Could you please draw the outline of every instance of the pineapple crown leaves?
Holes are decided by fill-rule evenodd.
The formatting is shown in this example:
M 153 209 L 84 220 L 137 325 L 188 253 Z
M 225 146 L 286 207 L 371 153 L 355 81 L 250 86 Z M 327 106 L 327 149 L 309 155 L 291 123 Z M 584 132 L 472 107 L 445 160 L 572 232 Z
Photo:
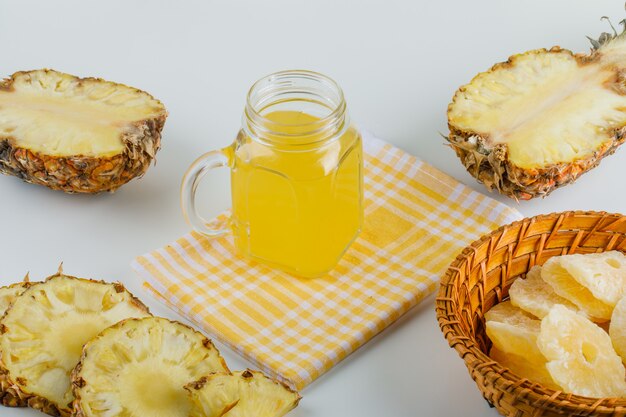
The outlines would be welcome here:
M 621 20 L 619 23 L 622 27 L 620 34 L 612 23 L 609 17 L 605 16 L 601 16 L 601 20 L 607 21 L 610 27 L 611 27 L 612 33 L 605 32 L 601 33 L 597 40 L 589 36 L 586 37 L 590 42 L 592 46 L 592 51 L 595 51 L 599 49 L 604 45 L 610 42 L 614 39 L 620 37 L 626 33 L 626 19 Z M 625 8 L 626 10 L 626 3 Z

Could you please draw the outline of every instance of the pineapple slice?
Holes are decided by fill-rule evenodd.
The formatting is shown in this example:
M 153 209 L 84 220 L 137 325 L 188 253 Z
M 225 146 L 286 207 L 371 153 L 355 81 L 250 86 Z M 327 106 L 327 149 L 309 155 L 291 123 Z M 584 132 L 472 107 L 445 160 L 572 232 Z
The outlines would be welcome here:
M 128 319 L 109 328 L 85 345 L 81 361 L 72 374 L 73 391 L 76 398 L 74 403 L 75 417 L 189 417 L 192 407 L 192 403 L 184 388 L 186 384 L 212 372 L 228 372 L 228 368 L 217 350 L 205 336 L 183 324 L 156 317 L 139 319 Z
M 613 312 L 609 329 L 609 333 L 614 349 L 620 356 L 625 364 L 626 362 L 626 295 L 617 304 Z
M 532 382 L 538 383 L 546 387 L 556 390 L 561 390 L 561 388 L 555 383 L 547 369 L 545 359 L 540 362 L 535 362 L 525 357 L 510 353 L 506 353 L 493 346 L 489 354 L 490 357 L 495 361 L 508 368 L 520 377 L 525 378 Z
M 490 189 L 517 199 L 526 199 L 547 195 L 558 187 L 571 183 L 582 174 L 596 166 L 602 158 L 614 152 L 625 140 L 624 129 L 626 122 L 626 90 L 624 86 L 626 63 L 626 34 L 611 36 L 604 35 L 602 44 L 595 42 L 596 49 L 588 55 L 576 54 L 558 47 L 535 50 L 512 56 L 505 62 L 494 65 L 491 69 L 474 77 L 470 83 L 458 89 L 448 107 L 449 143 L 471 175 Z
M 528 271 L 525 279 L 518 279 L 514 281 L 509 290 L 510 301 L 512 305 L 518 307 L 539 318 L 545 317 L 548 313 L 551 307 L 557 304 L 561 304 L 574 311 L 578 311 L 578 308 L 568 300 L 555 293 L 552 287 L 541 278 L 541 266 L 535 266 Z
M 486 332 L 495 347 L 503 352 L 515 354 L 529 359 L 535 362 L 545 362 L 545 358 L 537 347 L 536 341 L 540 331 L 541 323 L 539 320 L 527 313 L 517 307 L 513 306 L 510 301 L 504 301 L 494 306 L 485 314 L 486 324 Z
M 594 321 L 599 322 L 610 320 L 613 308 L 609 305 L 594 297 L 593 293 L 574 279 L 568 271 L 562 266 L 561 261 L 566 257 L 560 256 L 549 258 L 542 267 L 541 274 L 542 279 L 548 283 L 558 295 L 569 300 L 573 303 L 583 312 Z
M 614 307 L 626 292 L 626 256 L 620 252 L 616 251 L 608 251 L 610 252 L 587 254 L 577 254 L 562 256 L 560 260 L 561 266 L 579 283 L 589 290 L 595 298 L 612 307 Z
M 614 350 L 609 335 L 603 330 L 591 321 L 561 305 L 555 305 L 541 323 L 541 329 L 537 342 L 541 351 L 549 361 L 546 366 L 554 381 L 567 392 L 588 397 L 620 397 L 626 395 L 625 369 L 620 358 Z
M 23 407 L 27 405 L 27 400 L 21 393 L 12 386 L 2 369 L 0 369 L 0 403 L 6 406 L 15 407 Z M 0 318 L 4 315 L 12 303 L 30 286 L 30 282 L 21 282 L 0 288 Z M 1 361 L 2 352 L 0 348 L 0 359 Z
M 42 283 L 34 284 L 16 299 L 2 320 L 0 332 L 0 349 L 3 353 L 0 368 L 13 388 L 20 391 L 19 395 L 27 400 L 30 406 L 52 415 L 70 415 L 73 396 L 70 389 L 70 372 L 79 361 L 83 344 L 112 324 L 130 317 L 144 317 L 150 315 L 147 308 L 120 284 L 111 284 L 66 276 L 59 273 Z
M 281 383 L 273 381 L 258 371 L 247 370 L 228 374 L 213 374 L 203 378 L 196 382 L 189 384 L 186 388 L 192 397 L 195 407 L 189 417 L 279 417 L 283 416 L 296 407 L 301 398 L 298 393 L 293 391 Z
M 0 172 L 18 177 L 29 182 L 68 192 L 91 193 L 114 190 L 132 179 L 145 173 L 160 146 L 161 132 L 167 113 L 162 103 L 143 91 L 95 78 L 81 78 L 51 70 L 37 70 L 16 73 L 6 80 L 0 80 Z

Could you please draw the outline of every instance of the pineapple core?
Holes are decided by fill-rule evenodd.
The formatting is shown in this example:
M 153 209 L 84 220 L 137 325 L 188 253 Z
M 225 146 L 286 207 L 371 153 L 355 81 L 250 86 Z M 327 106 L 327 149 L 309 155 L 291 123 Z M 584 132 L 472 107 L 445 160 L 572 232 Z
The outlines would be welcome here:
M 509 161 L 519 167 L 528 169 L 544 167 L 560 163 L 567 163 L 590 156 L 605 143 L 612 141 L 613 131 L 626 124 L 626 99 L 612 61 L 598 59 L 582 62 L 567 51 L 548 53 L 533 51 L 510 58 L 509 62 L 502 64 L 498 69 L 479 74 L 471 83 L 457 93 L 454 104 L 450 107 L 449 120 L 456 129 L 477 134 L 486 139 L 486 146 L 491 147 L 498 144 L 507 144 Z
M 0 90 L 0 137 L 10 137 L 17 146 L 50 156 L 89 156 L 108 157 L 121 153 L 124 149 L 123 135 L 134 130 L 134 122 L 157 116 L 162 110 L 162 105 L 147 94 L 123 85 L 92 79 L 79 80 L 67 74 L 42 71 L 31 72 L 25 77 L 18 77 L 9 89 Z

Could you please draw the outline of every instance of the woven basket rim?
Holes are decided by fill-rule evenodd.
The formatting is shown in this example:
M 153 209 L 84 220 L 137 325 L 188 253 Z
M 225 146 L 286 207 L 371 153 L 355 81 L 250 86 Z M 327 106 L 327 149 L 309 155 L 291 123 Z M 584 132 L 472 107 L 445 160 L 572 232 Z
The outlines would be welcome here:
M 608 218 L 626 219 L 625 214 L 600 211 L 571 210 L 573 211 L 555 212 L 527 217 L 502 226 L 482 236 L 464 248 L 455 258 L 446 270 L 441 279 L 435 305 L 437 320 L 446 340 L 457 352 L 462 359 L 470 366 L 467 356 L 468 351 L 474 356 L 475 360 L 472 364 L 486 379 L 491 381 L 500 390 L 523 395 L 531 404 L 544 405 L 548 403 L 552 405 L 551 409 L 557 409 L 561 412 L 580 412 L 582 407 L 590 412 L 597 411 L 611 413 L 615 411 L 624 412 L 626 408 L 626 398 L 593 398 L 557 391 L 520 377 L 491 358 L 481 350 L 474 336 L 465 332 L 459 323 L 461 318 L 457 311 L 452 311 L 449 307 L 449 298 L 446 291 L 460 266 L 464 264 L 468 255 L 476 252 L 477 248 L 491 240 L 496 236 L 501 236 L 507 229 L 546 219 L 556 219 L 560 217 L 581 216 L 588 216 Z M 445 332 L 444 327 L 453 330 Z M 560 229 L 564 230 L 577 230 L 575 229 Z

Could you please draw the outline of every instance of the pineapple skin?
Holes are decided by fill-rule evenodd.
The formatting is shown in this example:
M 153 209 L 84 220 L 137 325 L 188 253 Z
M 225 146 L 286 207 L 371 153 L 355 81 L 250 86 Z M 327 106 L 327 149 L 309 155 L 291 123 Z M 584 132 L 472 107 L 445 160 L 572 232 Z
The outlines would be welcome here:
M 64 407 L 38 395 L 22 390 L 19 378 L 13 381 L 0 356 L 0 375 L 4 375 L 4 381 L 7 387 L 6 391 L 7 393 L 2 399 L 2 405 L 10 407 L 22 407 L 27 406 L 33 409 L 38 410 L 48 415 L 56 417 L 70 417 L 75 415 L 71 408 L 71 404 Z M 71 279 L 79 279 L 101 284 L 109 284 L 114 285 L 115 289 L 118 293 L 126 291 L 130 294 L 133 304 L 147 313 L 150 314 L 148 307 L 143 304 L 140 300 L 126 289 L 122 283 L 108 283 L 102 280 L 98 280 L 79 278 L 63 274 L 61 268 L 57 273 L 47 278 L 44 282 L 61 275 Z M 0 322 L 0 334 L 6 331 L 4 325 Z M 31 287 L 36 287 L 35 283 Z
M 489 145 L 489 140 L 478 133 L 457 128 L 450 120 L 451 110 L 457 99 L 470 83 L 458 89 L 448 107 L 448 119 L 449 135 L 446 139 L 449 145 L 454 151 L 470 174 L 491 191 L 495 190 L 516 200 L 529 200 L 536 197 L 545 197 L 557 188 L 574 182 L 579 176 L 597 166 L 603 158 L 614 153 L 617 149 L 626 139 L 626 127 L 615 130 L 611 141 L 607 142 L 588 157 L 567 163 L 554 164 L 537 169 L 526 169 L 513 164 L 507 156 L 507 148 L 506 144 Z M 591 55 L 577 54 L 557 46 L 548 50 L 544 48 L 530 51 L 520 54 L 512 55 L 507 61 L 496 64 L 487 71 L 476 76 L 512 66 L 516 57 L 533 54 L 566 53 L 572 55 L 581 66 L 594 60 L 597 56 L 596 52 Z
M 111 157 L 92 157 L 81 155 L 76 155 L 69 157 L 59 157 L 47 155 L 16 146 L 12 137 L 0 137 L 0 173 L 15 176 L 29 183 L 41 185 L 68 193 L 89 193 L 112 192 L 136 177 L 142 177 L 149 167 L 161 145 L 161 132 L 168 114 L 163 106 L 163 111 L 156 117 L 146 119 L 135 122 L 132 131 L 123 135 L 124 151 Z M 56 71 L 48 69 L 43 70 L 23 71 L 14 73 L 11 77 L 0 81 L 0 90 L 11 91 L 16 78 L 40 71 L 47 73 Z M 90 81 L 107 82 L 99 78 L 82 78 L 67 74 L 62 74 L 79 82 Z M 133 90 L 144 94 L 148 94 L 133 87 L 127 87 Z
M 28 404 L 28 398 L 22 394 L 18 386 L 12 383 L 9 379 L 6 371 L 0 365 L 0 403 L 5 406 L 10 407 L 26 407 Z M 6 287 L 7 289 L 20 288 L 22 293 L 24 291 L 32 285 L 30 282 L 19 282 Z M 5 312 L 0 312 L 2 315 L 6 314 L 6 310 Z M 0 353 L 0 359 L 1 357 L 1 351 Z M 1 365 L 1 358 L 0 363 Z
M 80 388 L 84 387 L 85 382 L 80 375 L 81 373 L 83 363 L 87 357 L 88 347 L 102 336 L 105 332 L 112 331 L 122 326 L 126 322 L 140 320 L 135 318 L 128 318 L 130 319 L 123 320 L 106 329 L 98 336 L 90 341 L 84 346 L 80 361 L 73 370 L 70 377 L 72 390 L 75 399 L 72 405 L 73 412 L 71 413 L 71 417 L 87 417 L 81 406 Z M 204 337 L 202 344 L 209 349 L 213 349 L 219 354 L 219 352 L 210 339 Z M 198 334 L 196 330 L 180 322 L 160 317 L 161 320 L 165 320 L 170 322 L 187 328 Z M 223 357 L 219 355 L 222 366 L 225 371 L 229 373 L 229 369 Z M 69 415 L 62 417 L 70 417 Z

